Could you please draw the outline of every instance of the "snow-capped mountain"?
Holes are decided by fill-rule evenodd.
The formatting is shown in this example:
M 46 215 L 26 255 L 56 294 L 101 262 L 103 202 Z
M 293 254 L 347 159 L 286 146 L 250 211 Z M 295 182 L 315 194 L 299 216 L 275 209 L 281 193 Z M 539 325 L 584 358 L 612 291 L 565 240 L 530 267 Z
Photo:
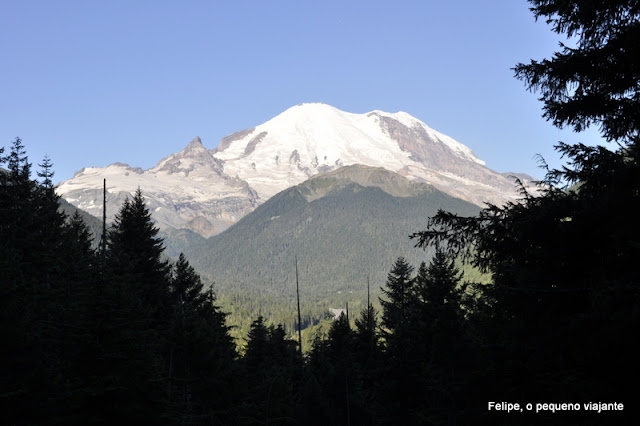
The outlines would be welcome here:
M 246 180 L 263 200 L 314 175 L 347 165 L 358 164 L 384 168 L 407 177 L 427 182 L 448 193 L 479 205 L 489 202 L 500 204 L 518 197 L 512 178 L 488 169 L 483 161 L 477 158 L 469 148 L 447 136 L 432 129 L 419 120 L 404 112 L 390 113 L 375 111 L 364 114 L 347 113 L 325 104 L 298 104 L 265 123 L 252 129 L 238 132 L 224 138 L 213 152 L 215 157 L 224 161 L 224 173 Z
M 219 233 L 277 193 L 302 182 L 316 174 L 355 164 L 384 168 L 413 180 L 426 182 L 451 195 L 481 205 L 485 202 L 498 204 L 517 199 L 518 195 L 512 178 L 489 169 L 465 146 L 449 137 L 430 128 L 419 120 L 404 112 L 390 113 L 375 111 L 364 114 L 347 113 L 325 104 L 314 103 L 295 106 L 255 128 L 238 132 L 222 139 L 217 149 L 207 150 L 198 137 L 180 152 L 164 158 L 153 168 L 145 170 L 118 163 L 102 168 L 85 168 L 59 186 L 58 191 L 67 201 L 97 216 L 102 216 L 102 179 L 107 181 L 107 213 L 110 218 L 117 212 L 123 201 L 139 187 L 143 190 L 153 216 L 160 227 L 188 228 L 207 236 Z

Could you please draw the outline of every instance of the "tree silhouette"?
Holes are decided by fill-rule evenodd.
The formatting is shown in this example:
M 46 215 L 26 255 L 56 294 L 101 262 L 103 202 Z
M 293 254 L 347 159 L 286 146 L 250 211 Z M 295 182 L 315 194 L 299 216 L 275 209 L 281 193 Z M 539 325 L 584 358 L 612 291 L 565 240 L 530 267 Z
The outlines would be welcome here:
M 248 337 L 245 354 L 242 360 L 245 370 L 247 388 L 245 392 L 246 397 L 242 413 L 245 424 L 295 424 L 297 398 L 296 393 L 299 377 L 300 361 L 295 341 L 286 338 L 284 330 L 281 326 L 275 327 L 265 325 L 263 316 L 259 316 L 252 324 Z
M 632 212 L 640 211 L 640 154 L 638 150 L 640 65 L 637 40 L 640 14 L 637 1 L 611 1 L 531 0 L 536 17 L 546 17 L 556 32 L 576 37 L 577 48 L 564 47 L 552 59 L 516 66 L 516 74 L 529 88 L 541 92 L 546 116 L 558 126 L 569 125 L 579 131 L 591 124 L 599 125 L 603 136 L 620 147 L 614 151 L 601 147 L 561 144 L 557 148 L 568 160 L 567 166 L 548 172 L 538 195 L 532 195 L 524 188 L 521 202 L 484 208 L 477 217 L 461 217 L 441 211 L 431 219 L 427 230 L 413 235 L 419 246 L 435 245 L 453 255 L 461 254 L 493 276 L 493 284 L 484 288 L 482 293 L 492 311 L 490 324 L 501 333 L 485 329 L 485 343 L 493 352 L 491 357 L 502 360 L 500 365 L 503 387 L 533 400 L 554 395 L 588 401 L 596 396 L 628 400 L 629 395 L 624 392 L 626 377 L 639 375 L 634 352 L 625 344 L 638 330 L 637 310 L 640 305 L 640 275 L 633 262 L 640 254 L 640 227 Z
M 411 290 L 414 283 L 412 277 L 413 267 L 407 263 L 405 259 L 400 256 L 396 261 L 387 278 L 386 287 L 381 289 L 386 299 L 380 299 L 383 309 L 382 322 L 382 326 L 386 329 L 386 333 L 391 332 L 395 332 L 406 323 L 409 310 L 411 294 Z
M 148 303 L 150 309 L 155 310 L 164 308 L 164 311 L 156 312 L 158 320 L 165 317 L 168 309 L 169 283 L 169 263 L 162 258 L 163 248 L 162 239 L 158 237 L 158 229 L 153 222 L 141 191 L 139 187 L 132 200 L 126 199 L 116 217 L 113 226 L 108 235 L 108 246 L 110 262 L 116 274 L 127 277 L 135 283 L 135 290 L 141 298 L 144 303 Z
M 598 124 L 603 135 L 608 141 L 631 141 L 637 138 L 640 125 L 640 47 L 637 42 L 640 37 L 640 28 L 638 3 L 634 0 L 599 0 L 586 2 L 578 0 L 530 0 L 535 18 L 545 18 L 547 23 L 552 24 L 554 32 L 575 38 L 577 47 L 573 48 L 563 45 L 561 51 L 554 54 L 553 58 L 516 65 L 515 70 L 517 78 L 524 80 L 530 90 L 540 91 L 544 107 L 544 116 L 559 127 L 568 125 L 579 131 L 586 129 L 592 123 Z

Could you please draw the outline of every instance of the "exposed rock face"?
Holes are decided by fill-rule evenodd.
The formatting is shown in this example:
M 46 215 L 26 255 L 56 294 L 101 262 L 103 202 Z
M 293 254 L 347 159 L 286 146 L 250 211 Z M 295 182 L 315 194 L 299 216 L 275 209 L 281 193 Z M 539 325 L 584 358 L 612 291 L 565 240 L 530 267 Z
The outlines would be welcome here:
M 251 154 L 255 149 L 256 145 L 262 141 L 267 134 L 267 132 L 261 132 L 250 140 L 245 149 L 245 150 L 244 154 L 247 155 Z
M 234 141 L 242 139 L 253 132 L 255 128 L 243 130 L 234 133 L 223 138 L 221 140 L 217 148 L 213 149 L 213 154 L 219 150 L 224 150 Z
M 183 174 L 186 178 L 193 171 L 208 173 L 213 172 L 219 175 L 223 175 L 223 166 L 221 161 L 217 159 L 204 147 L 200 138 L 196 137 L 180 152 L 169 156 L 163 159 L 151 170 L 157 173 L 178 174 Z
M 187 228 L 206 236 L 219 233 L 280 191 L 301 183 L 313 176 L 346 166 L 360 164 L 380 169 L 376 172 L 347 169 L 369 182 L 380 178 L 383 169 L 397 173 L 414 182 L 426 182 L 447 193 L 482 206 L 486 202 L 497 204 L 515 200 L 519 197 L 512 175 L 493 172 L 465 146 L 445 135 L 435 131 L 408 114 L 401 112 L 392 114 L 379 111 L 362 114 L 347 113 L 325 104 L 303 104 L 291 108 L 260 126 L 237 132 L 222 139 L 217 149 L 207 150 L 199 138 L 195 138 L 181 151 L 165 158 L 152 168 L 145 171 L 119 162 L 104 168 L 85 168 L 59 186 L 58 191 L 67 201 L 97 216 L 102 216 L 102 181 L 107 180 L 107 214 L 111 220 L 126 197 L 131 196 L 138 187 L 142 189 L 154 219 L 161 228 Z M 526 175 L 517 175 L 526 186 L 532 179 Z

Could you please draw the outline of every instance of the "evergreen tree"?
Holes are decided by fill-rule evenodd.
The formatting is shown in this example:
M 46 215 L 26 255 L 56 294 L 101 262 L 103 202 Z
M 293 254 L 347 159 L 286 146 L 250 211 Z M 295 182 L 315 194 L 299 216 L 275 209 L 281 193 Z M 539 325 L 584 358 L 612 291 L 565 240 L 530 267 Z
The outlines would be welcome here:
M 60 212 L 59 198 L 54 192 L 52 162 L 46 157 L 41 166 L 43 170 L 37 174 L 44 179 L 39 183 L 31 179 L 29 163 L 21 141 L 18 137 L 14 142 L 9 155 L 1 160 L 8 163 L 9 170 L 0 172 L 0 238 L 1 242 L 0 267 L 2 326 L 3 341 L 11 342 L 3 346 L 10 351 L 2 355 L 7 381 L 6 391 L 0 398 L 7 423 L 71 423 L 79 421 L 84 403 L 87 376 L 82 370 L 86 346 L 91 337 L 85 312 L 91 296 L 89 283 L 92 276 L 92 253 L 88 245 L 83 249 L 78 248 L 87 242 L 78 218 L 67 223 L 65 215 Z
M 16 138 L 12 144 L 9 155 L 2 158 L 1 164 L 6 162 L 8 169 L 0 171 L 0 279 L 2 283 L 1 304 L 3 341 L 12 343 L 4 346 L 7 352 L 2 354 L 2 366 L 6 369 L 7 387 L 0 401 L 10 423 L 14 413 L 25 422 L 40 422 L 50 416 L 58 416 L 66 409 L 57 404 L 67 388 L 62 376 L 66 362 L 63 352 L 65 336 L 60 314 L 65 302 L 63 291 L 65 278 L 61 273 L 61 265 L 68 262 L 60 246 L 64 233 L 64 217 L 58 210 L 58 199 L 49 180 L 46 188 L 31 179 L 31 166 L 20 138 Z M 45 164 L 50 168 L 50 162 L 46 159 Z
M 264 365 L 269 359 L 269 331 L 264 322 L 264 317 L 260 315 L 257 319 L 252 322 L 248 336 L 247 345 L 245 350 L 244 359 L 248 372 L 250 376 L 261 374 L 264 372 Z
M 422 341 L 421 332 L 416 323 L 415 280 L 413 276 L 413 267 L 407 263 L 404 258 L 399 258 L 393 266 L 388 276 L 386 287 L 381 289 L 387 300 L 380 298 L 383 310 L 382 315 L 382 334 L 384 341 L 383 366 L 381 370 L 382 382 L 379 399 L 382 403 L 381 412 L 383 423 L 396 422 L 403 424 L 411 424 L 416 422 L 415 413 L 419 406 L 424 390 L 420 388 L 415 376 L 420 364 L 420 355 L 416 350 L 416 346 Z
M 73 216 L 69 219 L 67 227 L 68 231 L 70 249 L 69 258 L 76 260 L 72 265 L 76 269 L 73 274 L 78 277 L 88 277 L 92 271 L 92 267 L 96 265 L 96 254 L 93 246 L 92 235 L 77 209 Z
M 380 299 L 383 308 L 382 325 L 386 330 L 386 332 L 395 332 L 405 324 L 408 318 L 412 294 L 411 290 L 414 283 L 412 276 L 413 271 L 413 267 L 407 263 L 403 257 L 399 257 L 387 277 L 386 288 L 381 288 L 383 295 L 389 300 Z
M 185 305 L 190 308 L 197 310 L 205 301 L 205 296 L 203 292 L 203 284 L 200 278 L 189 264 L 183 253 L 180 253 L 178 260 L 175 264 L 173 278 L 171 282 L 171 290 L 172 298 L 177 305 L 180 306 L 183 313 Z
M 461 277 L 461 273 L 455 266 L 453 261 L 447 258 L 446 254 L 438 249 L 427 268 L 423 262 L 417 274 L 414 289 L 418 301 L 422 304 L 431 306 L 435 310 L 447 307 L 454 311 L 460 310 L 461 306 L 462 296 L 464 289 L 459 287 Z
M 379 378 L 381 372 L 382 354 L 378 326 L 377 311 L 370 302 L 367 307 L 362 310 L 359 317 L 355 321 L 356 328 L 353 333 L 353 348 L 355 361 L 360 371 L 361 377 L 361 395 L 363 411 L 360 415 L 360 424 L 366 424 L 370 425 L 377 424 L 378 414 Z
M 522 202 L 484 208 L 478 217 L 466 218 L 442 212 L 431 220 L 427 231 L 415 234 L 421 246 L 434 244 L 454 254 L 463 253 L 482 269 L 492 273 L 494 284 L 483 289 L 484 309 L 489 308 L 483 343 L 495 360 L 502 387 L 532 400 L 550 397 L 588 401 L 600 397 L 629 400 L 626 377 L 638 377 L 637 354 L 625 343 L 636 335 L 640 325 L 635 314 L 640 306 L 640 274 L 633 261 L 640 256 L 640 229 L 634 215 L 640 208 L 639 97 L 640 69 L 638 36 L 640 32 L 640 9 L 637 1 L 531 0 L 536 18 L 545 17 L 556 32 L 576 38 L 576 48 L 563 47 L 553 58 L 516 67 L 516 75 L 525 81 L 528 87 L 541 93 L 546 117 L 558 126 L 569 125 L 579 132 L 591 124 L 598 125 L 605 139 L 617 143 L 619 148 L 615 151 L 602 147 L 560 144 L 557 149 L 568 158 L 568 165 L 556 170 L 548 170 L 539 195 L 530 195 L 524 188 Z M 507 395 L 496 389 L 494 399 Z
M 296 424 L 296 405 L 297 399 L 295 393 L 297 386 L 296 371 L 301 367 L 295 342 L 285 338 L 285 333 L 283 327 L 266 327 L 263 316 L 259 316 L 251 325 L 243 361 L 247 384 L 246 395 L 242 412 L 242 419 L 244 424 Z
M 416 341 L 413 353 L 416 358 L 418 387 L 424 388 L 422 418 L 434 423 L 455 424 L 460 414 L 460 391 L 465 381 L 468 368 L 470 347 L 466 334 L 462 297 L 465 287 L 460 285 L 461 274 L 454 264 L 442 251 L 437 251 L 429 265 L 421 264 L 415 282 L 415 314 L 413 328 L 420 334 L 414 334 L 410 338 Z
M 131 200 L 126 199 L 122 207 L 116 216 L 114 224 L 108 235 L 108 245 L 110 264 L 115 274 L 135 282 L 135 290 L 149 309 L 154 310 L 156 319 L 166 318 L 169 302 L 169 282 L 170 268 L 168 262 L 163 259 L 163 241 L 158 236 L 158 229 L 153 222 L 141 191 L 139 188 Z
M 21 179 L 23 180 L 23 184 L 26 184 L 26 181 L 31 179 L 31 163 L 29 163 L 25 147 L 22 143 L 21 138 L 17 137 L 12 143 L 10 153 L 6 159 L 11 177 L 16 180 Z
M 12 144 L 9 155 L 1 157 L 0 165 L 7 164 L 7 169 L 0 169 L 0 289 L 0 337 L 4 343 L 0 349 L 0 365 L 3 381 L 3 391 L 0 395 L 0 406 L 8 422 L 19 422 L 21 417 L 30 421 L 37 421 L 34 411 L 35 406 L 29 394 L 32 390 L 36 392 L 39 385 L 47 385 L 46 381 L 39 380 L 39 375 L 44 376 L 38 355 L 41 324 L 35 308 L 35 299 L 41 301 L 42 288 L 31 278 L 29 266 L 32 251 L 37 243 L 34 229 L 30 225 L 34 220 L 31 208 L 35 186 L 30 178 L 30 167 L 20 138 L 16 138 Z
M 361 358 L 361 362 L 368 364 L 368 360 L 375 359 L 378 351 L 379 339 L 377 313 L 373 305 L 370 304 L 362 310 L 359 317 L 355 321 L 356 329 L 354 335 L 354 344 L 357 352 Z
M 18 267 L 23 264 L 32 261 L 31 250 L 27 250 L 28 245 L 34 242 L 34 234 L 37 230 L 33 224 L 35 213 L 32 203 L 35 195 L 35 182 L 31 180 L 31 164 L 28 160 L 24 146 L 20 138 L 16 138 L 12 144 L 9 155 L 2 158 L 2 162 L 7 164 L 8 169 L 0 173 L 0 182 L 2 186 L 2 191 L 0 199 L 0 208 L 1 216 L 0 225 L 2 232 L 3 254 L 2 258 L 6 263 L 8 268 Z
M 63 264 L 69 263 L 67 261 L 61 261 L 60 257 L 66 254 L 62 249 L 61 245 L 63 240 L 62 233 L 67 219 L 65 214 L 60 209 L 60 197 L 56 194 L 52 179 L 54 175 L 52 168 L 53 164 L 47 155 L 40 165 L 41 169 L 37 174 L 42 178 L 42 182 L 34 186 L 35 194 L 35 202 L 34 209 L 36 224 L 34 224 L 40 233 L 39 240 L 42 250 L 39 254 L 39 258 L 41 265 L 39 269 L 43 276 L 42 279 L 50 288 L 52 276 L 57 273 L 53 270 Z
M 368 398 L 363 387 L 364 381 L 361 367 L 356 358 L 354 342 L 354 333 L 350 326 L 348 317 L 343 313 L 332 322 L 326 340 L 317 336 L 309 356 L 307 376 L 304 388 L 305 393 L 303 398 L 305 411 L 301 422 L 305 424 L 368 424 L 371 419 L 372 409 L 366 405 L 373 398 Z
M 353 340 L 352 342 L 353 332 L 349 323 L 349 319 L 343 311 L 338 318 L 333 321 L 328 333 L 328 343 L 329 351 L 339 357 L 346 352 L 350 351 L 352 346 Z
M 43 178 L 39 185 L 43 188 L 51 189 L 54 185 L 52 179 L 54 175 L 53 168 L 53 164 L 50 158 L 46 155 L 43 160 L 43 161 L 39 166 L 41 167 L 41 171 L 37 173 L 38 177 Z
M 190 342 L 193 352 L 191 360 L 192 368 L 198 379 L 194 381 L 193 389 L 194 397 L 198 402 L 199 410 L 202 414 L 202 421 L 208 423 L 229 423 L 238 416 L 237 407 L 237 397 L 238 393 L 236 380 L 237 370 L 235 344 L 229 334 L 230 327 L 226 325 L 227 314 L 221 311 L 211 284 L 204 294 L 204 302 L 200 304 L 193 319 L 193 325 L 186 328 L 191 331 L 192 335 Z
M 215 304 L 215 297 L 211 288 L 206 291 L 200 278 L 189 264 L 184 255 L 180 254 L 178 261 L 174 266 L 170 290 L 173 309 L 166 333 L 169 349 L 168 363 L 169 379 L 169 392 L 174 414 L 172 420 L 185 424 L 200 423 L 212 418 L 225 419 L 233 412 L 232 399 L 235 392 L 232 378 L 236 372 L 234 364 L 235 358 L 233 343 L 228 333 L 229 328 L 225 324 L 226 316 Z
M 167 338 L 171 311 L 169 292 L 170 279 L 168 262 L 162 259 L 162 242 L 157 236 L 158 229 L 154 226 L 140 189 L 132 200 L 125 201 L 108 236 L 108 250 L 105 267 L 98 278 L 97 296 L 91 309 L 91 319 L 97 343 L 92 347 L 96 357 L 90 372 L 91 397 L 89 403 L 96 422 L 116 423 L 125 419 L 139 421 L 166 422 L 170 415 L 168 372 L 169 368 L 170 348 Z
M 205 302 L 206 295 L 202 292 L 203 284 L 182 253 L 173 268 L 173 274 L 171 278 L 170 295 L 173 306 L 172 316 L 168 324 L 167 337 L 169 348 L 168 366 L 169 396 L 174 407 L 175 421 L 185 424 L 193 423 L 198 417 L 198 403 L 195 399 L 193 388 L 194 377 L 193 362 L 193 337 L 198 334 L 192 329 L 198 311 Z
M 90 363 L 86 361 L 93 358 L 94 353 L 91 349 L 95 336 L 92 328 L 90 308 L 96 296 L 97 257 L 92 248 L 91 236 L 80 215 L 76 212 L 63 226 L 63 233 L 56 245 L 59 251 L 52 278 L 54 285 L 50 297 L 55 303 L 51 317 L 52 322 L 56 324 L 57 342 L 60 352 L 59 372 L 62 385 L 53 394 L 52 403 L 57 409 L 56 421 L 61 424 L 85 423 L 91 416 L 87 404 L 87 396 L 90 391 Z
M 540 92 L 544 107 L 544 116 L 559 127 L 569 125 L 579 132 L 592 124 L 599 125 L 603 136 L 609 141 L 637 144 L 638 131 L 640 125 L 640 47 L 637 42 L 640 37 L 640 10 L 637 0 L 596 0 L 587 2 L 579 0 L 528 0 L 533 5 L 531 9 L 537 19 L 542 17 L 553 26 L 553 31 L 576 40 L 576 47 L 572 48 L 561 44 L 562 50 L 554 54 L 553 58 L 540 61 L 533 60 L 528 64 L 518 64 L 515 69 L 516 76 L 526 82 L 528 88 Z

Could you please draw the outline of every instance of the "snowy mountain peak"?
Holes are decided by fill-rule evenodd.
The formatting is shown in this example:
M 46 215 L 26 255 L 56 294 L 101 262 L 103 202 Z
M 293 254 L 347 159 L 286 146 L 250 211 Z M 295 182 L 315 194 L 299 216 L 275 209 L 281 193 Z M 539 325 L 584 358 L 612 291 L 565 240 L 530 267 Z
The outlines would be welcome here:
M 427 181 L 444 190 L 454 189 L 457 196 L 479 204 L 488 201 L 500 203 L 512 198 L 511 191 L 496 191 L 489 188 L 485 192 L 469 188 L 469 182 L 479 178 L 491 187 L 483 161 L 477 158 L 469 148 L 449 137 L 432 129 L 416 118 L 405 112 L 389 113 L 377 110 L 362 114 L 349 113 L 323 103 L 307 103 L 291 107 L 267 122 L 252 129 L 236 133 L 223 139 L 220 145 L 213 153 L 216 158 L 223 160 L 225 173 L 245 179 L 264 200 L 289 187 L 295 185 L 316 174 L 329 171 L 346 165 L 359 164 L 383 168 L 400 173 L 409 178 Z M 501 193 L 509 194 L 505 198 Z
M 324 103 L 303 103 L 288 109 L 263 125 L 264 126 L 281 126 L 285 127 L 293 123 L 299 129 L 325 125 L 332 126 L 342 123 L 347 123 L 351 125 L 361 126 L 366 123 L 359 123 L 364 115 L 378 124 L 393 140 L 402 137 L 398 134 L 400 130 L 404 133 L 415 132 L 419 138 L 432 142 L 442 143 L 457 154 L 484 166 L 485 162 L 477 158 L 469 148 L 448 136 L 434 130 L 418 119 L 403 111 L 392 113 L 376 110 L 363 114 L 357 114 L 345 112 Z

